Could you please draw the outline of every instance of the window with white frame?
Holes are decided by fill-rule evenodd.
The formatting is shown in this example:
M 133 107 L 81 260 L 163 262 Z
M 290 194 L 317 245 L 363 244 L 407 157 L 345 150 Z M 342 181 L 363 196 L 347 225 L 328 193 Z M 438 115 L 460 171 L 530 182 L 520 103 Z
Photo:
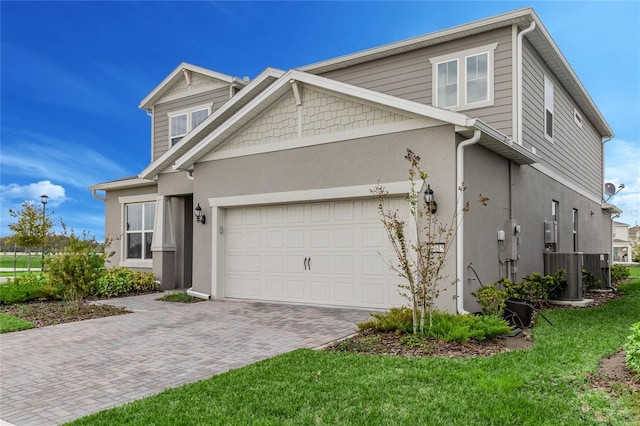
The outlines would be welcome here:
M 125 254 L 124 259 L 136 259 L 143 260 L 152 259 L 152 254 L 151 247 L 153 236 L 156 202 L 146 202 L 144 203 L 131 203 L 125 205 Z
M 475 108 L 493 105 L 494 101 L 494 74 L 493 59 L 497 43 L 454 53 L 431 58 L 433 85 L 434 89 L 432 102 L 434 106 L 456 110 Z
M 176 113 L 169 115 L 170 139 L 170 146 L 174 146 L 176 144 L 190 131 L 199 125 L 203 121 L 206 119 L 210 112 L 210 107 L 196 107 L 195 109 Z
M 554 87 L 552 81 L 545 75 L 544 82 L 544 124 L 545 138 L 553 142 L 554 130 Z

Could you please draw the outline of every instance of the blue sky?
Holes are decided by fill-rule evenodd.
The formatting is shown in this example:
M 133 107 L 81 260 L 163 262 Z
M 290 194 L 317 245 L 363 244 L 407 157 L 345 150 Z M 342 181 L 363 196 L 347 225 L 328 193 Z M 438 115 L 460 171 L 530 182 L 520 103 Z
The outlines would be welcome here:
M 0 2 L 1 29 L 1 105 L 0 236 L 10 235 L 8 208 L 17 208 L 24 200 L 38 200 L 43 192 L 50 197 L 46 208 L 78 231 L 87 230 L 101 240 L 104 229 L 104 204 L 91 196 L 88 185 L 138 174 L 150 162 L 150 118 L 137 105 L 182 61 L 239 77 L 254 77 L 268 66 L 284 70 L 423 34 L 532 5 L 617 135 L 606 147 L 606 181 L 627 186 L 611 201 L 625 211 L 619 220 L 632 225 L 640 221 L 640 2 L 479 2 L 85 2 Z

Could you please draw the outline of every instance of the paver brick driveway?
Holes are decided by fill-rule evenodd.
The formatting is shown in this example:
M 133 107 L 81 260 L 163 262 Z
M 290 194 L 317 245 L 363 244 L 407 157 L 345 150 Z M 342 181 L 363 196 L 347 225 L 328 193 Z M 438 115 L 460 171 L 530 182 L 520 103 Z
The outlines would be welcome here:
M 195 381 L 263 359 L 299 348 L 313 348 L 349 334 L 355 330 L 355 323 L 369 318 L 368 311 L 233 301 L 216 301 L 185 304 L 156 301 L 160 294 L 109 300 L 110 305 L 123 306 L 136 311 L 131 314 L 45 327 L 0 335 L 0 418 L 16 425 L 50 425 L 65 422 L 95 412 L 160 392 L 164 389 Z

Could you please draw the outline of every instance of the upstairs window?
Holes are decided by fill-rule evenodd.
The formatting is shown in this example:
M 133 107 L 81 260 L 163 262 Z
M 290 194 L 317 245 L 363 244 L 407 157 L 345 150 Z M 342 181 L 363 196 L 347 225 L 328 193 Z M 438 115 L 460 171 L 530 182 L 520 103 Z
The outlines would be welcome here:
M 206 119 L 211 109 L 207 107 L 198 107 L 190 111 L 184 112 L 169 116 L 170 138 L 170 146 L 174 146 L 176 144 L 189 132 Z
M 545 138 L 552 142 L 554 134 L 554 104 L 553 100 L 554 94 L 554 88 L 553 84 L 549 78 L 545 76 L 544 83 L 544 124 Z
M 458 104 L 458 61 L 456 60 L 449 61 L 437 64 L 437 71 L 438 75 L 437 84 L 437 105 L 443 107 L 456 107 Z
M 480 55 L 468 56 L 466 59 L 466 103 L 469 104 L 480 102 L 487 101 L 489 96 L 489 86 L 488 53 L 478 54 Z
M 494 80 L 493 59 L 497 43 L 437 57 L 430 59 L 433 71 L 433 106 L 455 110 L 460 110 L 494 105 Z

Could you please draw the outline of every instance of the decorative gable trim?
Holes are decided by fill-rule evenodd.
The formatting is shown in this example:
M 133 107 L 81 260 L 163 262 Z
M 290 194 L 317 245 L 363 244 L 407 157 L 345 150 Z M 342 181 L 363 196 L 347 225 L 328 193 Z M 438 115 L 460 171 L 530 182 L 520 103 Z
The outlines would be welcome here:
M 249 82 L 238 78 L 200 67 L 183 62 L 173 71 L 146 97 L 140 103 L 139 108 L 147 110 L 151 110 L 154 105 L 179 81 L 185 78 L 186 70 L 190 76 L 189 78 L 192 82 L 196 73 L 219 81 L 226 84 L 236 84 L 245 85 Z

